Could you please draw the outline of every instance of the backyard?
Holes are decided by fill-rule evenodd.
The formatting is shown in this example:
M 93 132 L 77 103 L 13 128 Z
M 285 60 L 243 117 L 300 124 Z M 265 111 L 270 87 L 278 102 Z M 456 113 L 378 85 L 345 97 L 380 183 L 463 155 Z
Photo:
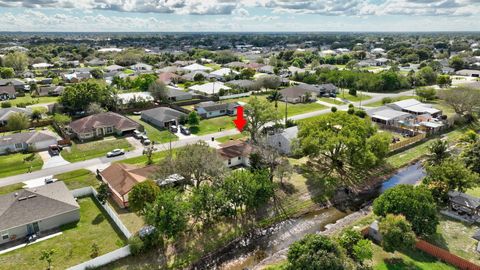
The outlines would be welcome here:
M 102 212 L 96 202 L 90 197 L 78 199 L 80 207 L 80 221 L 76 224 L 69 224 L 61 227 L 62 234 L 51 239 L 36 243 L 23 248 L 0 255 L 0 269 L 47 269 L 47 264 L 43 261 L 39 260 L 42 250 L 55 249 L 52 265 L 54 269 L 65 269 L 69 267 L 91 259 L 92 245 L 95 244 L 98 246 L 100 255 L 110 252 L 125 245 L 125 240 L 113 227 L 106 214 Z
M 390 99 L 392 103 L 393 102 L 396 102 L 408 99 L 417 98 L 416 96 L 398 96 L 400 97 L 395 97 Z M 381 100 L 374 102 L 367 105 L 365 106 L 372 107 L 379 107 L 384 105 L 383 100 Z
M 76 162 L 94 158 L 101 157 L 105 156 L 107 152 L 111 151 L 116 148 L 123 149 L 126 151 L 133 150 L 133 146 L 125 139 L 115 139 L 114 137 L 110 137 L 103 140 L 83 143 L 73 143 L 71 147 L 64 149 L 61 153 L 62 157 L 66 160 L 70 162 Z
M 14 154 L 4 155 L 0 156 L 0 178 L 6 177 L 14 175 L 26 173 L 30 171 L 35 171 L 41 169 L 43 165 L 43 161 L 39 155 L 34 153 L 28 154 L 16 153 Z
M 232 129 L 235 127 L 233 121 L 236 117 L 225 116 L 221 116 L 223 117 L 218 117 L 209 119 L 201 120 L 199 125 L 196 127 L 190 127 L 192 134 L 200 135 L 204 135 L 221 131 L 221 130 L 225 130 Z
M 19 105 L 17 104 L 26 103 L 30 105 L 39 104 L 51 103 L 54 103 L 58 101 L 58 97 L 42 96 L 44 97 L 32 97 L 28 94 L 27 94 L 23 97 L 17 97 L 16 99 L 10 100 L 9 101 L 13 107 Z
M 128 116 L 135 121 L 144 126 L 147 135 L 150 140 L 155 142 L 156 143 L 165 143 L 171 141 L 169 140 L 174 141 L 178 140 L 178 137 L 174 135 L 167 130 L 161 130 L 150 124 L 140 119 L 140 116 L 136 115 Z

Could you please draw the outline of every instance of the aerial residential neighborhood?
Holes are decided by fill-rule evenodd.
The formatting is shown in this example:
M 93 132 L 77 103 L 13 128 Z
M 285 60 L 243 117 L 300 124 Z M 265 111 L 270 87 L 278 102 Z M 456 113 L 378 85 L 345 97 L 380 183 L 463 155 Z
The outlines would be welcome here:
M 477 1 L 248 1 L 88 1 L 0 1 L 0 105 L 0 270 L 49 269 L 144 269 L 387 270 L 400 269 L 429 270 L 480 270 L 480 46 L 479 9 Z

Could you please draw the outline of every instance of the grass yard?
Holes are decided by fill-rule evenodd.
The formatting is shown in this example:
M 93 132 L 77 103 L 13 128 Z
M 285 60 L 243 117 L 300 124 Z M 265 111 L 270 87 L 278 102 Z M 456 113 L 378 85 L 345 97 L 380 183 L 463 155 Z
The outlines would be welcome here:
M 384 251 L 379 245 L 373 244 L 374 257 L 373 258 L 373 270 L 404 270 L 408 269 L 415 270 L 455 270 L 456 268 L 437 260 L 429 255 L 417 250 L 415 250 L 399 253 L 401 252 L 389 253 Z
M 197 127 L 191 127 L 190 129 L 192 133 L 193 134 L 200 135 L 204 135 L 221 131 L 222 130 L 226 130 L 235 128 L 233 121 L 236 117 L 225 116 L 221 116 L 223 117 L 217 117 L 209 119 L 201 120 L 199 126 Z
M 220 64 L 212 63 L 208 63 L 203 66 L 205 66 L 214 69 L 212 70 L 217 70 L 221 68 L 221 65 Z
M 38 154 L 28 154 L 17 153 L 13 154 L 5 155 L 0 156 L 0 178 L 6 177 L 14 175 L 26 173 L 32 171 L 40 170 L 43 166 L 43 162 L 41 158 Z
M 216 142 L 217 141 L 221 143 L 224 143 L 230 141 L 231 139 L 233 140 L 242 139 L 248 136 L 249 135 L 243 134 L 245 133 L 240 133 L 235 135 L 229 136 L 227 136 L 216 138 Z
M 337 97 L 348 100 L 348 101 L 355 102 L 363 101 L 371 99 L 373 97 L 364 94 L 358 93 L 357 92 L 357 96 L 350 95 L 346 90 L 345 93 L 341 93 L 337 95 Z
M 344 105 L 345 103 L 334 98 L 323 97 L 319 97 L 321 98 L 318 98 L 318 100 L 332 104 L 337 105 Z
M 10 100 L 8 101 L 13 105 L 11 106 L 16 106 L 21 103 L 31 103 L 32 105 L 39 104 L 49 103 L 53 103 L 58 101 L 58 97 L 52 97 L 48 96 L 42 97 L 32 97 L 28 94 L 23 97 L 17 97 L 16 99 Z
M 131 233 L 135 233 L 139 231 L 145 224 L 143 218 L 132 212 L 127 209 L 122 209 L 119 207 L 117 203 L 115 203 L 109 196 L 108 203 L 110 206 L 115 212 L 122 222 L 127 228 Z
M 472 262 L 480 266 L 480 257 L 476 251 L 476 248 L 478 241 L 471 237 L 478 231 L 478 226 L 465 224 L 461 222 L 440 215 L 440 223 L 437 229 L 437 233 L 428 240 L 431 243 L 443 248 L 456 255 Z
M 14 192 L 15 191 L 22 189 L 24 185 L 23 183 L 18 183 L 16 184 L 10 185 L 2 187 L 0 187 L 0 195 L 2 195 Z
M 119 161 L 119 162 L 128 164 L 144 166 L 147 165 L 147 157 L 144 155 L 136 157 L 135 157 Z M 153 163 L 157 163 L 161 160 L 168 156 L 170 152 L 169 150 L 164 150 L 166 151 L 162 151 L 154 152 L 152 156 Z M 176 149 L 172 149 L 172 153 L 175 154 Z
M 80 170 L 75 170 L 70 172 L 59 174 L 53 177 L 57 179 L 63 181 L 70 190 L 91 186 L 95 188 L 96 188 L 100 185 L 100 181 L 96 178 L 95 174 L 90 171 L 86 169 L 78 169 Z
M 80 207 L 80 221 L 76 224 L 70 224 L 61 227 L 63 234 L 47 240 L 1 255 L 0 256 L 0 269 L 47 269 L 47 264 L 43 261 L 38 260 L 42 251 L 53 249 L 56 251 L 53 256 L 52 269 L 65 269 L 69 267 L 91 259 L 92 243 L 98 245 L 100 255 L 110 252 L 125 245 L 125 239 L 119 234 L 118 234 L 108 219 L 107 215 L 103 213 L 91 197 L 87 197 L 78 200 Z
M 146 133 L 150 140 L 155 142 L 156 143 L 165 143 L 171 141 L 169 140 L 174 141 L 178 140 L 178 137 L 174 135 L 167 130 L 163 130 L 159 129 L 152 125 L 140 119 L 140 116 L 136 115 L 128 116 L 135 121 L 144 126 Z
M 77 144 L 75 143 L 69 148 L 64 149 L 61 153 L 62 157 L 66 160 L 70 162 L 76 162 L 94 158 L 99 157 L 105 156 L 107 152 L 117 148 L 123 149 L 126 151 L 132 150 L 133 146 L 125 139 L 107 139 L 109 138 L 103 140 Z
M 418 98 L 415 96 L 401 96 L 399 97 L 391 98 L 392 102 L 395 102 L 404 100 L 414 98 Z M 367 105 L 364 106 L 373 107 L 379 107 L 384 105 L 382 101 L 382 100 L 378 101 L 375 102 L 371 103 L 370 103 Z

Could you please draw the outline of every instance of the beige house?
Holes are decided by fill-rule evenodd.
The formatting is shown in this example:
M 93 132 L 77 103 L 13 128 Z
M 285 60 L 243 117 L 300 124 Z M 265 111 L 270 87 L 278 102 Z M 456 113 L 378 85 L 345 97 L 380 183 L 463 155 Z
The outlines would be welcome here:
M 80 207 L 71 193 L 63 182 L 59 181 L 53 183 L 33 188 L 25 189 L 4 195 L 0 195 L 0 244 L 21 239 L 31 234 L 40 234 L 47 231 L 58 228 L 62 225 L 78 221 L 80 218 Z

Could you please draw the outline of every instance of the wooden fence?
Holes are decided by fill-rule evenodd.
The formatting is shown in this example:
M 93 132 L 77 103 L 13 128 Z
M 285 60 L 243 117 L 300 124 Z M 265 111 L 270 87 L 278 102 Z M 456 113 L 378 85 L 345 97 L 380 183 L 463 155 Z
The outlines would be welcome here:
M 395 151 L 402 148 L 406 147 L 410 145 L 418 142 L 425 139 L 426 137 L 426 133 L 420 133 L 415 136 L 401 141 L 396 143 L 392 143 L 389 147 L 390 151 Z
M 441 248 L 431 244 L 423 240 L 418 240 L 416 244 L 416 248 L 442 261 L 452 265 L 460 269 L 465 270 L 480 270 L 480 266 L 478 266 L 469 261 L 455 255 Z

